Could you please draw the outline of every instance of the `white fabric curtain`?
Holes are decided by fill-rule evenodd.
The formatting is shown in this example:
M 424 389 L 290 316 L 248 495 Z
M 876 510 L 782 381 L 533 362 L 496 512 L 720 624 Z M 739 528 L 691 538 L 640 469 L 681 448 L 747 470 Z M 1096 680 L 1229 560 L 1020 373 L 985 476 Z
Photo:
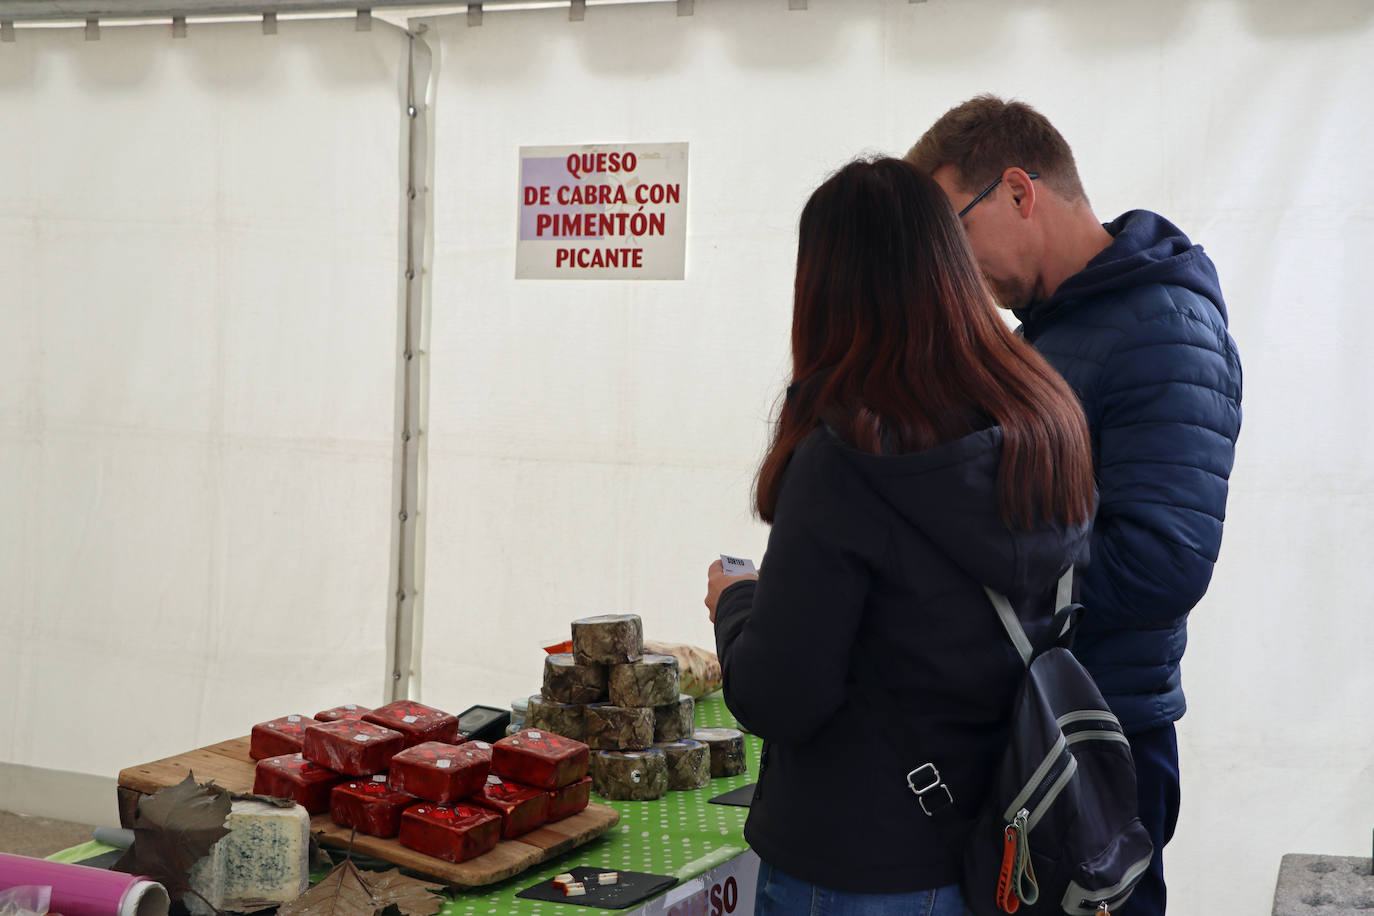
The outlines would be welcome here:
M 0 52 L 0 321 L 0 738 L 0 763 L 113 777 L 121 768 L 246 733 L 255 722 L 350 701 L 377 703 L 382 696 L 390 561 L 400 241 L 401 153 L 406 35 L 391 27 L 356 33 L 351 22 L 283 22 L 272 37 L 255 24 L 192 25 L 183 40 L 164 27 L 104 27 L 99 41 L 85 42 L 82 30 L 22 30 Z
M 949 106 L 987 90 L 1037 105 L 1068 137 L 1099 217 L 1142 206 L 1160 211 L 1207 248 L 1219 266 L 1245 368 L 1245 415 L 1221 561 L 1209 594 L 1194 614 L 1184 676 L 1192 710 L 1181 724 L 1184 804 L 1178 836 L 1166 854 L 1173 906 L 1180 913 L 1265 911 L 1284 851 L 1367 854 L 1373 791 L 1373 625 L 1365 610 L 1374 501 L 1369 423 L 1374 371 L 1366 355 L 1374 304 L 1360 266 L 1374 243 L 1374 181 L 1364 166 L 1374 135 L 1364 92 L 1374 81 L 1374 9 L 1362 0 L 1173 2 L 814 0 L 800 12 L 777 0 L 698 1 L 693 16 L 676 18 L 673 5 L 591 8 L 578 24 L 560 10 L 487 16 L 479 29 L 459 17 L 437 20 L 435 224 L 424 663 L 425 697 L 500 702 L 539 689 L 541 641 L 566 638 L 569 619 L 598 612 L 638 611 L 650 636 L 714 645 L 701 603 L 706 563 L 722 551 L 760 558 L 767 532 L 749 517 L 750 483 L 785 376 L 796 219 L 807 196 L 827 173 L 862 151 L 900 154 Z M 520 145 L 689 142 L 688 271 L 684 282 L 514 281 Z

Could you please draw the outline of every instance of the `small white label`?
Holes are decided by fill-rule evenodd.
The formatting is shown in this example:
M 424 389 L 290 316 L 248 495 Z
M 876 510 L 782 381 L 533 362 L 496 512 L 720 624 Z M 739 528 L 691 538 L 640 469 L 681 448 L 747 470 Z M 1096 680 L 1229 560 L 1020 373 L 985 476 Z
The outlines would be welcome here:
M 641 783 L 641 775 L 640 771 L 636 769 L 631 771 L 630 776 L 632 782 L 636 784 Z
M 757 570 L 752 560 L 747 558 L 739 558 L 721 554 L 720 557 L 724 573 L 729 576 L 738 576 L 752 574 L 756 574 Z
M 301 721 L 301 717 L 298 715 L 290 715 L 287 717 L 287 721 L 293 723 Z
M 354 735 L 352 739 L 356 742 L 363 743 L 370 741 L 372 736 L 371 735 L 359 733 Z
M 485 750 L 489 750 L 491 748 L 490 744 L 482 741 L 474 742 L 474 746 L 481 749 Z
M 493 774 L 489 774 L 487 778 L 487 783 L 490 785 L 503 785 L 502 781 L 497 775 Z
M 402 718 L 402 721 L 408 724 L 413 723 L 417 720 L 418 717 L 414 715 L 407 715 Z
M 376 774 L 371 777 L 372 782 L 386 783 L 388 776 L 385 774 Z
M 447 769 L 451 767 L 454 763 L 449 759 L 442 759 L 436 762 L 436 767 L 440 769 Z
M 345 704 L 342 708 L 349 710 L 356 710 L 358 707 L 354 704 Z
M 539 731 L 532 730 L 528 732 L 528 737 L 538 740 L 542 737 Z

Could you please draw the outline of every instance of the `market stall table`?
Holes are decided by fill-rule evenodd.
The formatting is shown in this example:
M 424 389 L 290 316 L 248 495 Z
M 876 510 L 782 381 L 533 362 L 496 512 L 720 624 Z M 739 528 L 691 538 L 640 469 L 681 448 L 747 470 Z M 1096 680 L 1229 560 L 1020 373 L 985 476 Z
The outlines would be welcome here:
M 710 803 L 711 799 L 755 781 L 762 742 L 754 736 L 745 735 L 747 771 L 739 776 L 712 779 L 703 789 L 671 792 L 656 801 L 609 801 L 593 796 L 593 802 L 618 811 L 619 822 L 601 835 L 563 853 L 523 869 L 507 879 L 477 887 L 452 889 L 450 902 L 441 910 L 442 916 L 550 914 L 590 914 L 595 909 L 568 903 L 553 903 L 516 897 L 523 890 L 578 866 L 608 871 L 640 872 L 675 877 L 677 884 L 631 909 L 614 911 L 629 914 L 687 916 L 691 914 L 751 912 L 757 860 L 742 836 L 747 807 Z M 696 727 L 738 727 L 719 693 L 696 701 Z

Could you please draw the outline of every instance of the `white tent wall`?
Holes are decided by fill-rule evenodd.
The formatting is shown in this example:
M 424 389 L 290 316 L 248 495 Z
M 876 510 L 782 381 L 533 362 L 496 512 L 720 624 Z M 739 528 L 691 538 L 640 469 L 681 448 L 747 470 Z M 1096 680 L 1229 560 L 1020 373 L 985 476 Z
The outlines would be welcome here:
M 0 591 L 0 808 L 113 823 L 113 776 L 124 767 L 246 733 L 253 722 L 350 701 L 382 701 L 391 569 L 405 84 L 407 36 L 391 26 L 355 33 L 353 21 L 282 22 L 270 37 L 256 24 L 191 25 L 186 38 L 173 41 L 169 27 L 103 27 L 98 41 L 84 41 L 82 29 L 26 29 L 0 48 L 0 277 Z M 85 807 L 93 780 L 102 808 Z
M 785 384 L 795 222 L 807 195 L 827 173 L 864 149 L 900 154 L 946 107 L 984 90 L 1024 99 L 1044 110 L 1069 139 L 1100 217 L 1142 206 L 1163 212 L 1208 249 L 1220 268 L 1246 370 L 1245 416 L 1221 561 L 1209 594 L 1195 613 L 1184 679 L 1193 709 L 1180 725 L 1185 804 L 1177 838 L 1166 854 L 1175 912 L 1264 912 L 1285 851 L 1366 853 L 1374 803 L 1374 673 L 1366 555 L 1374 528 L 1368 418 L 1374 371 L 1365 357 L 1373 304 L 1360 268 L 1374 241 L 1374 181 L 1363 167 L 1374 133 L 1364 90 L 1374 83 L 1374 12 L 1364 0 L 1108 2 L 817 0 L 794 12 L 782 0 L 697 0 L 692 17 L 675 17 L 673 5 L 594 7 L 577 23 L 563 10 L 431 20 L 427 40 L 436 47 L 434 223 L 424 693 L 436 703 L 503 702 L 539 688 L 541 642 L 566 638 L 569 619 L 598 612 L 638 611 L 650 636 L 713 645 L 702 602 L 705 565 L 720 551 L 761 557 L 767 532 L 748 515 L 750 482 L 776 398 Z M 513 280 L 520 145 L 677 141 L 690 142 L 688 273 L 684 282 L 554 282 Z
M 1374 669 L 1365 557 L 1374 527 L 1368 420 L 1370 293 L 1360 269 L 1374 239 L 1374 181 L 1363 167 L 1374 133 L 1363 90 L 1374 83 L 1374 9 L 1362 0 L 1040 0 L 815 0 L 793 12 L 783 0 L 697 0 L 691 17 L 666 4 L 591 6 L 577 23 L 562 9 L 431 19 L 422 38 L 435 51 L 429 357 L 424 498 L 422 699 L 445 707 L 504 702 L 538 688 L 542 642 L 565 637 L 569 618 L 619 609 L 642 613 L 650 636 L 712 645 L 701 600 L 706 563 L 721 550 L 761 558 L 767 531 L 749 516 L 749 486 L 785 376 L 795 222 L 806 196 L 827 173 L 861 150 L 901 153 L 947 106 L 983 90 L 1024 98 L 1043 109 L 1068 136 L 1100 217 L 1141 205 L 1163 212 L 1208 249 L 1219 266 L 1246 368 L 1245 416 L 1222 557 L 1210 593 L 1194 616 L 1185 677 L 1192 708 L 1181 724 L 1184 813 L 1167 858 L 1176 912 L 1263 912 L 1283 851 L 1364 852 L 1374 804 Z M 382 695 L 394 568 L 406 38 L 382 25 L 362 33 L 350 21 L 201 26 L 174 41 L 167 26 L 20 33 L 0 49 L 0 277 L 0 632 L 0 807 L 62 815 L 54 773 L 110 783 L 120 767 L 238 734 L 259 719 Z M 689 142 L 687 279 L 678 283 L 514 281 L 519 145 Z

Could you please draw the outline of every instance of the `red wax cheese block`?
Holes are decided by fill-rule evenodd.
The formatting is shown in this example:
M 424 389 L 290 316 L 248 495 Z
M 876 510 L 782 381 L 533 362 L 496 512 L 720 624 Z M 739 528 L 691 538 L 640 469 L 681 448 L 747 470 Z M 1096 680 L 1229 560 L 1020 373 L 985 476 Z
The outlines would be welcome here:
M 344 704 L 316 713 L 314 717 L 318 722 L 325 722 L 336 721 L 340 719 L 362 719 L 364 715 L 371 712 L 370 708 L 354 704 Z
M 490 764 L 492 757 L 493 746 L 487 742 L 478 740 L 476 741 L 467 741 L 462 746 L 469 752 L 479 756 Z
M 312 725 L 305 730 L 302 752 L 306 759 L 350 776 L 367 776 L 387 769 L 390 759 L 402 748 L 403 737 L 400 733 L 360 720 L 342 719 L 331 722 Z
M 251 729 L 250 756 L 256 760 L 277 756 L 297 753 L 302 750 L 302 736 L 305 727 L 317 724 L 316 720 L 310 717 L 299 715 L 290 715 L 254 725 Z
M 424 742 L 435 741 L 453 743 L 458 739 L 458 717 L 414 701 L 403 700 L 391 703 L 365 714 L 363 720 L 401 733 L 404 737 L 404 747 L 410 747 Z
M 492 772 L 505 779 L 545 789 L 558 788 L 580 780 L 588 774 L 590 756 L 587 744 L 546 731 L 527 729 L 497 741 L 493 746 Z
M 501 817 L 493 811 L 473 804 L 461 803 L 450 806 L 423 802 L 405 809 L 402 815 L 398 839 L 402 845 L 434 857 L 457 863 L 479 856 L 495 847 L 501 836 Z
M 389 787 L 385 774 L 378 774 L 368 778 L 344 781 L 334 786 L 331 792 L 329 808 L 331 819 L 340 826 L 354 828 L 363 833 L 384 838 L 395 837 L 399 831 L 403 810 L 421 801 L 413 796 Z
M 312 815 L 329 810 L 331 789 L 346 777 L 339 773 L 307 760 L 299 753 L 295 753 L 260 759 L 255 767 L 253 792 L 257 794 L 289 799 L 302 806 Z
M 472 795 L 482 787 L 490 770 L 490 753 L 464 745 L 455 745 L 438 742 L 425 742 L 398 752 L 390 762 L 390 783 L 395 789 L 442 804 L 459 800 Z
M 494 775 L 490 775 L 480 792 L 471 798 L 474 803 L 487 807 L 500 814 L 502 823 L 502 837 L 508 839 L 521 835 L 537 828 L 546 822 L 550 797 L 547 791 L 530 786 L 505 781 Z
M 547 817 L 548 822 L 560 820 L 583 811 L 588 805 L 593 780 L 589 776 L 566 786 L 549 791 L 549 805 Z

